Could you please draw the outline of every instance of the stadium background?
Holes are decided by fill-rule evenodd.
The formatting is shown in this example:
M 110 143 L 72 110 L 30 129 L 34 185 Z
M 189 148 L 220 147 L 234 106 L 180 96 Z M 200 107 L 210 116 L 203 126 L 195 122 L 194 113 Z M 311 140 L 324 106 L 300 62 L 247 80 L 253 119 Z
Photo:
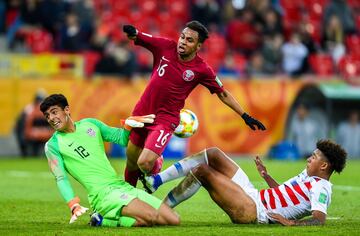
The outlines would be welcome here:
M 218 73 L 225 85 L 249 113 L 263 122 L 268 129 L 264 132 L 253 132 L 229 109 L 225 107 L 205 89 L 199 87 L 190 95 L 185 107 L 194 111 L 199 116 L 200 126 L 198 133 L 188 140 L 188 152 L 197 151 L 207 146 L 219 146 L 226 152 L 236 154 L 266 154 L 271 146 L 286 138 L 287 125 L 291 119 L 294 106 L 302 92 L 310 86 L 321 88 L 325 86 L 343 89 L 338 97 L 325 92 L 318 95 L 333 100 L 345 100 L 345 105 L 334 102 L 332 114 L 323 102 L 316 102 L 310 95 L 303 98 L 329 116 L 324 121 L 328 123 L 327 135 L 331 137 L 338 122 L 345 119 L 345 109 L 360 109 L 359 101 L 360 51 L 360 0 L 308 0 L 304 1 L 286 0 L 275 1 L 263 0 L 234 1 L 218 0 L 121 0 L 65 1 L 55 0 L 10 1 L 0 1 L 0 47 L 1 51 L 0 58 L 0 155 L 16 155 L 16 144 L 13 138 L 13 130 L 17 116 L 26 104 L 30 103 L 39 88 L 45 89 L 48 94 L 61 92 L 68 96 L 72 107 L 72 115 L 75 120 L 87 117 L 96 117 L 115 127 L 121 118 L 128 116 L 147 83 L 151 66 L 151 54 L 145 50 L 128 43 L 120 29 L 123 24 L 132 24 L 142 31 L 175 39 L 187 21 L 196 19 L 204 23 L 210 30 L 210 37 L 200 53 Z M 299 70 L 294 73 L 287 71 L 282 64 L 285 59 L 281 52 L 281 47 L 290 41 L 295 31 L 309 52 Z M 330 34 L 329 19 L 332 14 L 338 14 L 341 24 Z M 337 4 L 346 4 L 345 8 L 336 8 Z M 337 108 L 344 113 L 338 114 Z

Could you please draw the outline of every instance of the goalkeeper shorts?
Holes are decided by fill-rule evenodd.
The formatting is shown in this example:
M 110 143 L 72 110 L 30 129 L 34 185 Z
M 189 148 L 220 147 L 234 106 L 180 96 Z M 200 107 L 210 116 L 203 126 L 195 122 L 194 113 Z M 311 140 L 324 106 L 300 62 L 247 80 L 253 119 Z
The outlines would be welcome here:
M 94 210 L 99 213 L 103 216 L 103 226 L 115 226 L 129 227 L 133 226 L 136 220 L 135 218 L 124 216 L 121 215 L 122 208 L 127 205 L 136 198 L 148 204 L 154 208 L 159 209 L 162 203 L 162 201 L 154 196 L 151 195 L 140 189 L 135 188 L 129 185 L 125 186 L 113 186 L 109 187 L 105 190 L 100 192 L 96 198 L 94 206 Z

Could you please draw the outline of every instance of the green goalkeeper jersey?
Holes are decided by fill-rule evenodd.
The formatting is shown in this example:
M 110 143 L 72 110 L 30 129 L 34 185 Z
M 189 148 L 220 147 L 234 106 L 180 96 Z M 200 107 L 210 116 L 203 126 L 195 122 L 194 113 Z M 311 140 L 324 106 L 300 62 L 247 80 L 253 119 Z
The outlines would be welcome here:
M 99 120 L 88 118 L 75 122 L 76 131 L 71 133 L 55 132 L 45 146 L 45 152 L 50 168 L 56 179 L 57 185 L 60 192 L 65 201 L 68 202 L 75 197 L 74 193 L 66 174 L 66 171 L 83 186 L 88 192 L 90 201 L 100 190 L 110 185 L 117 184 L 125 184 L 125 181 L 119 178 L 110 163 L 106 155 L 103 142 L 105 141 L 119 144 L 123 146 L 127 145 L 130 132 L 126 130 L 107 126 Z

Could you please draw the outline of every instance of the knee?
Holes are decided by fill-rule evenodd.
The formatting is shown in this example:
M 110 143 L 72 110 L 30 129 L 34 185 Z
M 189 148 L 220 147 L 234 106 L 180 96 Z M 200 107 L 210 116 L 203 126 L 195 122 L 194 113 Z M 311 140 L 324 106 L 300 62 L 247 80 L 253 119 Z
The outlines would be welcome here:
M 142 221 L 144 222 L 146 226 L 153 226 L 157 221 L 159 217 L 159 213 L 155 210 L 151 211 L 148 211 L 143 213 Z
M 211 171 L 210 167 L 206 164 L 203 164 L 199 165 L 191 170 L 193 175 L 203 184 L 207 182 L 208 177 L 212 174 Z
M 152 170 L 153 166 L 154 163 L 152 161 L 145 159 L 139 159 L 138 161 L 137 159 L 137 164 L 140 169 L 146 172 L 150 172 Z
M 169 220 L 168 218 L 168 225 L 172 225 L 177 226 L 175 225 L 180 225 L 180 216 L 178 214 L 174 213 L 172 217 L 171 216 Z
M 222 153 L 222 151 L 217 147 L 210 147 L 212 148 L 207 148 L 206 150 L 208 161 L 209 163 L 213 163 L 217 161 L 219 158 L 219 157 Z

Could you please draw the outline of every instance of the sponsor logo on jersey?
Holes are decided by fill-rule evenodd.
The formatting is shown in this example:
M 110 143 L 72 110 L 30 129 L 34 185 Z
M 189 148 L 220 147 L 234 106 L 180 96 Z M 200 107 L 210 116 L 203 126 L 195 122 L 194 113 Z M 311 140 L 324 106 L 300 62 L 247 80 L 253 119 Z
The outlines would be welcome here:
M 94 137 L 96 134 L 96 132 L 91 128 L 90 127 L 87 131 L 87 134 L 92 137 Z
M 327 195 L 324 193 L 320 193 L 318 201 L 321 203 L 326 204 L 327 199 Z
M 169 62 L 170 62 L 170 60 L 165 58 L 163 55 L 161 59 L 166 61 Z
M 187 70 L 183 72 L 183 79 L 186 81 L 190 81 L 194 79 L 194 72 L 191 70 Z

